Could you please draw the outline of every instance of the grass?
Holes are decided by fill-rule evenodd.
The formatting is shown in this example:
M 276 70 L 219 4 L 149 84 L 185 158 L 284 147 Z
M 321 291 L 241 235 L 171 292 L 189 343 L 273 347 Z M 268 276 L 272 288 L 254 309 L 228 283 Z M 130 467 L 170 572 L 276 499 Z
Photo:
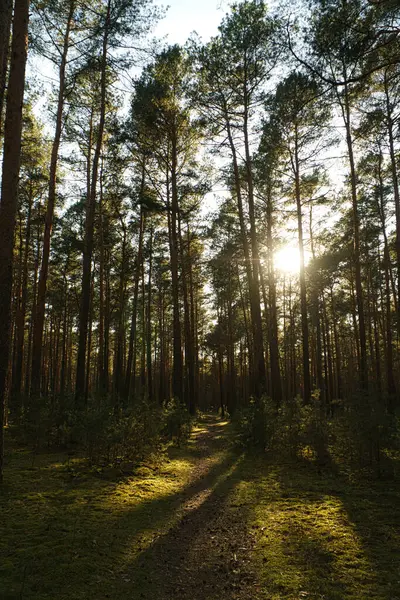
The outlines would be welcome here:
M 272 462 L 263 457 L 238 455 L 230 444 L 232 433 L 229 424 L 216 421 L 206 421 L 196 429 L 188 445 L 180 449 L 170 449 L 164 461 L 138 469 L 134 475 L 115 481 L 89 472 L 82 468 L 78 459 L 71 461 L 66 454 L 42 453 L 33 458 L 29 451 L 14 446 L 7 458 L 6 482 L 0 494 L 1 527 L 0 546 L 0 599 L 5 600 L 71 600 L 199 598 L 206 600 L 217 598 L 339 600 L 400 600 L 400 487 L 398 482 L 377 482 L 352 483 L 336 474 L 321 472 L 307 460 L 294 463 Z M 212 428 L 211 452 L 206 453 L 199 439 Z
M 241 502 L 250 506 L 252 515 L 251 523 L 256 541 L 255 557 L 263 591 L 262 596 L 270 600 L 306 598 L 310 600 L 362 600 L 366 599 L 393 600 L 400 599 L 400 514 L 399 510 L 400 492 L 398 483 L 367 482 L 353 485 L 335 475 L 320 472 L 306 463 L 272 465 L 268 467 L 259 459 L 252 462 L 237 491 Z
M 33 468 L 30 452 L 14 451 L 8 461 L 5 486 L 1 498 L 2 534 L 0 540 L 0 599 L 7 600 L 17 598 L 54 599 L 56 589 L 58 598 L 90 598 L 107 597 L 106 587 L 109 581 L 116 581 L 116 586 L 123 587 L 125 554 L 133 556 L 147 546 L 158 532 L 168 525 L 174 514 L 179 494 L 186 484 L 190 470 L 190 461 L 183 457 L 176 457 L 155 469 L 140 469 L 138 475 L 117 482 L 105 480 L 80 470 L 76 460 L 71 463 L 65 455 L 41 454 L 36 457 Z

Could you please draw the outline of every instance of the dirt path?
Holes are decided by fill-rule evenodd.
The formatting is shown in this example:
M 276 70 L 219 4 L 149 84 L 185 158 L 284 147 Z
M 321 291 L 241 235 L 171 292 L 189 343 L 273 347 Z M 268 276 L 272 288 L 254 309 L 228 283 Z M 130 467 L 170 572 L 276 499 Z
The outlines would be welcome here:
M 196 427 L 188 444 L 180 448 L 170 448 L 166 459 L 115 479 L 89 472 L 78 460 L 71 463 L 67 454 L 50 452 L 38 454 L 33 465 L 31 452 L 17 446 L 7 457 L 7 483 L 0 491 L 0 600 L 178 600 L 366 600 L 400 600 L 400 487 L 398 481 L 350 481 L 336 472 L 322 472 L 306 459 L 289 462 L 282 456 L 271 457 L 249 453 L 242 457 L 234 448 L 232 426 L 213 417 L 208 417 Z
M 147 600 L 173 600 L 257 599 L 257 586 L 255 576 L 250 567 L 250 558 L 252 547 L 252 537 L 246 529 L 245 507 L 234 503 L 234 489 L 240 480 L 238 469 L 241 459 L 231 446 L 227 425 L 210 417 L 201 423 L 200 429 L 193 435 L 188 448 L 188 455 L 193 462 L 191 482 L 182 494 L 181 501 L 177 509 L 178 518 L 175 525 L 165 533 L 156 538 L 150 547 L 131 565 L 130 572 L 132 579 L 132 598 Z

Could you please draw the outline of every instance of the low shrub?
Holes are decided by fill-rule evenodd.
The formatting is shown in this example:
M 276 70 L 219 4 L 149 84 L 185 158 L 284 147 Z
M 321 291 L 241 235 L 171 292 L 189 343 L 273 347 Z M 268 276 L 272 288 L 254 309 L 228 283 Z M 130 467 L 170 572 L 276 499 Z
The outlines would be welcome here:
M 135 402 L 133 406 L 116 410 L 108 398 L 91 398 L 85 410 L 76 410 L 73 395 L 60 398 L 53 402 L 42 398 L 40 403 L 31 406 L 29 411 L 23 416 L 16 430 L 23 442 L 37 450 L 45 446 L 66 449 L 87 459 L 91 465 L 117 465 L 122 462 L 139 463 L 160 452 L 164 443 L 172 442 L 179 445 L 188 438 L 191 432 L 192 420 L 185 406 L 173 399 L 164 409 L 157 404 L 144 401 Z
M 184 405 L 176 399 L 172 399 L 165 407 L 163 417 L 164 424 L 163 425 L 163 433 L 166 439 L 174 442 L 179 445 L 184 441 L 187 440 L 190 435 L 192 427 L 192 418 L 185 405 Z

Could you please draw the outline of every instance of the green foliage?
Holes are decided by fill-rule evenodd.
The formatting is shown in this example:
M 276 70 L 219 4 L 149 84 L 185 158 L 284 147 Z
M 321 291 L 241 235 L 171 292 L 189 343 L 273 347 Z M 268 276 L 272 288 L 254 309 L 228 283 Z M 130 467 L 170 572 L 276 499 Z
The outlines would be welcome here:
M 306 437 L 306 432 L 310 430 L 312 410 L 303 405 L 300 397 L 295 398 L 278 409 L 269 397 L 263 397 L 257 402 L 252 400 L 249 407 L 238 415 L 239 435 L 245 445 L 265 450 L 283 452 L 295 456 Z
M 7 466 L 5 486 L 0 497 L 0 509 L 3 517 L 0 544 L 0 597 L 5 599 L 54 600 L 117 598 L 158 598 L 193 597 L 193 590 L 210 590 L 211 597 L 271 598 L 275 600 L 304 598 L 337 600 L 396 599 L 400 541 L 399 510 L 400 491 L 398 484 L 376 481 L 351 483 L 336 473 L 321 472 L 307 464 L 278 459 L 271 461 L 265 456 L 239 456 L 230 443 L 231 426 L 208 416 L 195 431 L 193 442 L 181 449 L 171 449 L 168 459 L 157 468 L 135 470 L 135 475 L 113 482 L 79 471 L 80 461 L 65 453 L 41 452 L 33 467 L 30 454 L 7 438 Z
M 175 442 L 179 446 L 184 441 L 188 439 L 192 429 L 192 418 L 186 407 L 178 399 L 174 399 L 169 402 L 164 410 L 164 420 L 163 433 L 166 437 L 168 439 Z
M 83 445 L 85 453 L 91 464 L 106 464 L 117 465 L 123 461 L 138 463 L 160 451 L 160 433 L 162 425 L 162 419 L 158 407 L 142 403 L 133 409 L 125 411 L 120 414 L 111 413 L 109 409 L 88 411 L 84 416 L 77 421 L 71 435 L 76 436 L 75 440 Z
M 275 435 L 276 421 L 276 410 L 269 397 L 263 397 L 258 401 L 251 399 L 248 407 L 237 412 L 235 416 L 235 423 L 238 430 L 239 436 L 245 447 L 252 446 L 264 450 L 270 448 Z
M 336 462 L 345 468 L 355 470 L 366 474 L 372 473 L 379 477 L 391 477 L 393 473 L 394 463 L 388 459 L 388 451 L 397 451 L 400 447 L 399 420 L 393 418 L 385 412 L 379 399 L 373 396 L 359 395 L 354 397 L 350 403 L 344 407 L 339 406 L 335 415 L 331 422 L 331 434 L 330 438 L 331 450 Z
M 122 462 L 139 463 L 153 455 L 160 454 L 163 443 L 171 441 L 179 445 L 190 436 L 192 423 L 191 418 L 185 406 L 176 401 L 171 401 L 164 410 L 158 405 L 142 401 L 137 403 L 131 408 L 119 411 L 112 409 L 110 405 L 92 404 L 83 412 L 75 409 L 73 396 L 68 396 L 58 403 L 42 402 L 41 407 L 30 411 L 23 421 L 21 431 L 25 443 L 37 450 L 44 447 L 65 448 L 87 459 L 91 465 L 110 465 L 117 466 Z
M 252 401 L 247 409 L 240 411 L 235 417 L 235 423 L 241 443 L 246 447 L 251 447 L 294 458 L 300 455 L 323 467 L 333 467 L 353 475 L 363 475 L 384 478 L 393 477 L 400 444 L 400 418 L 394 418 L 386 413 L 378 399 L 371 396 L 354 396 L 351 404 L 344 407 L 339 403 L 335 403 L 333 416 L 328 417 L 316 389 L 309 404 L 304 405 L 300 396 L 285 403 L 277 410 L 270 398 L 264 397 L 258 402 Z

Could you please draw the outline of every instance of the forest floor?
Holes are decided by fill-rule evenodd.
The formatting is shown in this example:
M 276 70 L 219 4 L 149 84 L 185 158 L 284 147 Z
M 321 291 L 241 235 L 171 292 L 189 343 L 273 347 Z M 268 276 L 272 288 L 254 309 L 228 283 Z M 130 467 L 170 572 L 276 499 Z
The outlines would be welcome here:
M 0 600 L 300 600 L 400 600 L 400 484 L 394 481 L 353 483 L 337 474 L 321 472 L 308 461 L 289 463 L 241 453 L 234 444 L 234 433 L 231 425 L 210 415 L 198 423 L 188 443 L 182 448 L 169 448 L 166 458 L 157 464 L 140 467 L 135 473 L 120 479 L 112 471 L 99 474 L 90 473 L 67 454 L 43 453 L 35 455 L 15 445 L 9 450 L 6 467 L 6 481 L 0 494 Z

